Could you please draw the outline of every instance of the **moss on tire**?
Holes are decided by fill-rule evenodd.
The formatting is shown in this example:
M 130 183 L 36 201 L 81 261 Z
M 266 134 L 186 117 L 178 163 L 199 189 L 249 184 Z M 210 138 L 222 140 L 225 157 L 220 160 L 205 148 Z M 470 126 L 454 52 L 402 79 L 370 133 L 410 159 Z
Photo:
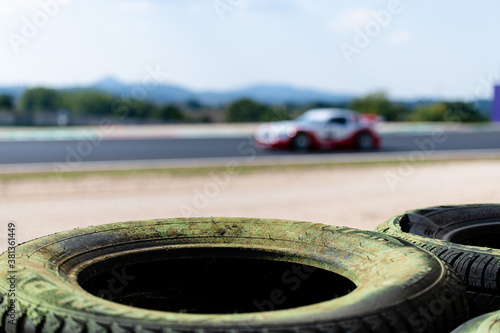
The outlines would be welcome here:
M 463 287 L 456 275 L 434 256 L 403 241 L 378 233 L 304 222 L 239 218 L 186 218 L 116 223 L 68 231 L 40 238 L 18 246 L 15 279 L 15 296 L 9 298 L 8 270 L 5 253 L 0 256 L 0 276 L 1 330 L 11 332 L 196 332 L 201 333 L 234 332 L 443 332 L 452 330 L 467 318 L 467 303 Z M 236 283 L 234 290 L 238 290 L 258 308 L 255 312 L 229 313 L 232 309 L 213 314 L 213 304 L 191 311 L 189 300 L 190 276 L 171 267 L 194 269 L 195 275 L 211 271 L 220 279 L 219 269 L 226 274 L 237 274 L 248 265 L 259 269 L 246 269 L 247 274 L 262 274 L 256 289 L 249 278 L 244 285 Z M 314 296 L 329 295 L 326 300 L 300 299 L 286 308 L 278 308 L 284 298 L 293 298 L 303 288 L 318 288 Z M 185 311 L 163 311 L 151 306 L 159 296 L 161 305 L 175 297 L 187 303 Z M 14 303 L 15 320 L 11 325 L 8 304 Z M 262 286 L 268 293 L 251 295 L 246 289 L 258 292 Z M 149 297 L 146 304 L 135 304 L 145 297 Z M 164 285 L 158 284 L 164 277 L 169 281 Z M 315 281 L 308 287 L 307 281 Z
M 468 321 L 450 333 L 496 333 L 500 332 L 500 311 L 496 311 L 476 317 Z
M 470 302 L 471 314 L 475 316 L 500 309 L 500 204 L 473 204 L 471 205 L 458 205 L 430 207 L 408 211 L 392 218 L 377 227 L 376 231 L 383 232 L 410 242 L 434 254 L 447 263 L 461 276 L 466 286 Z

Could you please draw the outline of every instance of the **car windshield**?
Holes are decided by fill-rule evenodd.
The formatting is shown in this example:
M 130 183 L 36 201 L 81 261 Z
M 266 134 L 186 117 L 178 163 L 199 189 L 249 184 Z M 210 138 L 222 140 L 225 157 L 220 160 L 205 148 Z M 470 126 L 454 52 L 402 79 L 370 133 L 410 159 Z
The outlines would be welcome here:
M 332 117 L 332 113 L 327 111 L 313 110 L 306 112 L 300 116 L 296 118 L 297 121 L 304 122 L 309 122 L 320 123 L 327 122 Z

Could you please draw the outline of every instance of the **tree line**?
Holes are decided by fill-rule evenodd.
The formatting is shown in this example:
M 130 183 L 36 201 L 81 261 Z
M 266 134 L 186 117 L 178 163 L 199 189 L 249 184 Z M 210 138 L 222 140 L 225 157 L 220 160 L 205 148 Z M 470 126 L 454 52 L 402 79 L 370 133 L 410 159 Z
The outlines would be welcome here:
M 309 109 L 321 107 L 333 107 L 348 108 L 363 113 L 377 114 L 387 121 L 449 121 L 472 122 L 486 121 L 485 116 L 471 103 L 460 101 L 436 101 L 417 103 L 407 103 L 391 101 L 385 93 L 377 92 L 341 103 L 333 103 L 317 102 L 304 105 L 289 104 L 277 106 L 261 103 L 248 98 L 243 98 L 220 107 L 204 105 L 195 100 L 190 100 L 183 103 L 157 104 L 151 102 L 127 99 L 120 99 L 113 95 L 101 91 L 89 90 L 67 91 L 39 87 L 26 90 L 16 102 L 12 96 L 6 95 L 0 95 L 0 110 L 12 112 L 29 122 L 37 112 L 49 113 L 64 110 L 70 115 L 84 115 L 113 117 L 140 121 L 146 119 L 162 123 L 199 122 L 260 122 L 291 119 Z
M 55 112 L 62 109 L 67 110 L 70 114 L 77 115 L 112 116 L 120 118 L 128 118 L 143 119 L 150 118 L 168 121 L 180 121 L 185 120 L 181 109 L 175 105 L 158 105 L 145 101 L 140 101 L 128 99 L 120 99 L 113 95 L 104 92 L 92 90 L 62 91 L 40 87 L 26 90 L 19 99 L 16 111 L 30 118 L 37 112 Z

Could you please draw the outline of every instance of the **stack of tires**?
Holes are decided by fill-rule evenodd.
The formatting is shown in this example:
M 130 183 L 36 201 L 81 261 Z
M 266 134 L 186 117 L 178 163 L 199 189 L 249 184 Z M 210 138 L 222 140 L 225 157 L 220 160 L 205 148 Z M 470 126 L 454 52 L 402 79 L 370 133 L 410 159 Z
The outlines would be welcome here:
M 478 205 L 474 206 L 439 207 L 407 212 L 380 225 L 375 232 L 297 221 L 239 218 L 185 218 L 117 223 L 72 230 L 33 240 L 17 247 L 15 270 L 8 266 L 8 253 L 0 254 L 0 332 L 167 332 L 176 333 L 269 332 L 361 332 L 500 332 L 495 314 L 482 315 L 464 324 L 470 317 L 498 309 L 499 260 L 496 245 L 495 227 L 500 224 L 500 205 Z
M 449 265 L 458 273 L 466 287 L 471 317 L 477 317 L 464 324 L 454 331 L 458 333 L 473 332 L 500 332 L 500 204 L 477 204 L 475 205 L 443 206 L 412 210 L 391 219 L 377 227 L 376 231 L 392 235 L 428 251 Z

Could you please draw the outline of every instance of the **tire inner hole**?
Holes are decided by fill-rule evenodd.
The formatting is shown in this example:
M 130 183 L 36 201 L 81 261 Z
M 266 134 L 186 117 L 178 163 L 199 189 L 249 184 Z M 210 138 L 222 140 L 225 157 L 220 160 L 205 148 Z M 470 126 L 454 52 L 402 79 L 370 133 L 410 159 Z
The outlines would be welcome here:
M 500 222 L 491 222 L 489 223 L 482 223 L 475 225 L 471 225 L 466 228 L 461 228 L 450 233 L 443 238 L 454 243 L 459 244 L 472 246 L 487 247 L 491 248 L 500 249 Z
M 79 285 L 93 295 L 121 304 L 152 310 L 199 314 L 226 314 L 270 311 L 294 308 L 330 300 L 347 294 L 357 287 L 354 283 L 341 275 L 315 267 L 294 263 L 262 259 L 205 257 L 201 258 L 188 258 L 170 259 L 124 265 L 108 265 L 102 261 L 98 270 L 91 266 L 86 269 L 86 273 L 79 276 Z

